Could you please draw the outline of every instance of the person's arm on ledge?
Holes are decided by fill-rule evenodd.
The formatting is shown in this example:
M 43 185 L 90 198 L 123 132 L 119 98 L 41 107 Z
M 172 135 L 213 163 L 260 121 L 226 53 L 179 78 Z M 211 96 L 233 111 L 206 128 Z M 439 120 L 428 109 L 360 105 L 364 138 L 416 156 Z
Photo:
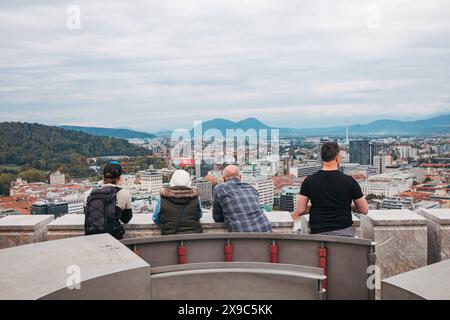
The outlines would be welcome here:
M 156 203 L 153 215 L 153 217 L 152 217 L 155 224 L 159 225 L 160 223 L 159 215 L 160 215 L 161 204 L 161 200 L 157 200 L 157 203 Z
M 121 219 L 122 223 L 126 224 L 131 220 L 133 216 L 132 209 L 125 209 L 126 210 L 123 210 L 121 215 L 120 217 L 120 221 Z
M 215 222 L 224 222 L 224 218 L 221 206 L 218 200 L 217 194 L 216 196 L 215 194 L 213 201 L 213 218 Z
M 368 213 L 368 204 L 364 196 L 360 198 L 353 201 L 352 208 L 352 210 L 353 212 L 365 215 L 369 214 Z
M 307 214 L 309 214 L 311 206 L 309 204 L 308 206 L 309 198 L 305 196 L 300 194 L 297 198 L 297 208 L 295 212 L 291 215 L 292 219 L 295 220 L 299 218 L 301 216 Z

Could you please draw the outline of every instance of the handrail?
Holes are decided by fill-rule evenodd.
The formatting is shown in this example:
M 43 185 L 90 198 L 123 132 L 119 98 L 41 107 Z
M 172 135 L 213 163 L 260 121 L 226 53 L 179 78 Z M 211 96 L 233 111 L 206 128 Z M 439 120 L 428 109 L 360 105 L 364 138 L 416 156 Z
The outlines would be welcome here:
M 345 243 L 368 246 L 376 245 L 376 243 L 368 239 L 344 237 L 323 235 L 310 235 L 270 233 L 228 233 L 198 234 L 168 235 L 166 236 L 157 236 L 138 238 L 132 238 L 121 240 L 122 244 L 129 245 L 148 243 L 169 242 L 175 241 L 192 240 L 223 239 L 266 239 L 289 240 L 321 241 L 326 242 Z

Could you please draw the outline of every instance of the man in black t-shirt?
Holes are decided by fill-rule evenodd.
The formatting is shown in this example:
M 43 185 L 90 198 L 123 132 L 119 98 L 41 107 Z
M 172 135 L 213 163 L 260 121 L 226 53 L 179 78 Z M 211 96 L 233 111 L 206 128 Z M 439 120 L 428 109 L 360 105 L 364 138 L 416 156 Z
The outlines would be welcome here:
M 352 211 L 363 214 L 368 214 L 368 206 L 365 198 L 357 181 L 350 176 L 344 174 L 338 170 L 340 162 L 339 147 L 337 143 L 327 142 L 322 146 L 321 155 L 323 162 L 323 168 L 305 179 L 301 187 L 300 194 L 297 201 L 297 209 L 293 216 L 294 220 L 304 214 L 310 214 L 310 223 L 311 233 L 316 234 L 322 234 L 340 236 L 347 236 L 354 237 L 354 232 L 352 228 Z M 311 207 L 307 204 L 311 200 Z

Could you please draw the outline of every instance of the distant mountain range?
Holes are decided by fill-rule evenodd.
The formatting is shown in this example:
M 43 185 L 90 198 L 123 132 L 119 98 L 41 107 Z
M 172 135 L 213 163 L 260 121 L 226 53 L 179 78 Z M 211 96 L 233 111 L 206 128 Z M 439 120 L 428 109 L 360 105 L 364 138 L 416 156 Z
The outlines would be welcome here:
M 450 114 L 423 120 L 411 121 L 387 120 L 379 120 L 366 124 L 358 124 L 349 126 L 349 136 L 388 136 L 397 135 L 401 136 L 418 135 L 426 135 L 450 133 Z M 271 129 L 271 127 L 254 118 L 251 118 L 236 122 L 219 118 L 208 121 L 202 123 L 203 132 L 209 129 L 218 129 L 224 136 L 227 129 L 242 129 L 244 130 L 253 129 L 257 130 L 262 129 Z M 340 137 L 345 136 L 345 126 L 335 126 L 337 127 L 315 128 L 305 128 L 301 129 L 293 128 L 279 128 L 281 137 L 310 136 L 333 136 Z M 190 130 L 192 134 L 194 129 Z
M 128 129 L 117 128 L 108 128 L 92 127 L 72 126 L 62 125 L 61 128 L 68 130 L 78 131 L 86 133 L 93 135 L 109 137 L 113 138 L 132 139 L 152 139 L 156 137 L 156 135 L 145 132 L 141 132 Z
M 450 133 L 450 114 L 447 114 L 423 120 L 411 121 L 387 120 L 379 120 L 366 124 L 358 124 L 349 126 L 349 136 L 389 136 L 396 135 L 400 136 L 423 135 L 443 134 Z M 337 127 L 301 129 L 280 129 L 280 136 L 287 136 L 292 135 L 297 136 L 315 136 L 324 135 L 333 136 L 345 136 L 345 126 L 335 126 Z
M 379 120 L 366 124 L 358 124 L 349 126 L 349 136 L 402 136 L 443 134 L 450 133 L 450 114 L 446 114 L 424 120 L 410 121 L 391 120 L 387 119 L 383 120 Z M 255 118 L 250 118 L 235 122 L 230 120 L 220 118 L 216 118 L 202 123 L 203 132 L 210 129 L 218 129 L 225 137 L 227 128 L 234 130 L 241 129 L 245 130 L 252 129 L 258 130 L 261 129 L 279 129 L 281 137 L 333 136 L 336 137 L 341 137 L 345 136 L 345 126 L 339 126 L 319 128 L 280 128 L 272 127 Z M 119 128 L 81 127 L 82 126 L 59 126 L 67 130 L 79 131 L 94 135 L 116 138 L 129 139 L 135 138 L 144 139 L 152 139 L 164 135 L 171 135 L 171 131 L 167 130 L 163 130 L 155 133 L 140 132 L 129 129 Z M 195 129 L 191 128 L 192 137 Z
M 226 134 L 226 130 L 229 129 L 235 130 L 240 129 L 246 130 L 251 129 L 259 130 L 260 129 L 266 129 L 268 130 L 272 128 L 255 118 L 249 118 L 241 121 L 235 122 L 225 119 L 217 118 L 212 120 L 203 122 L 202 125 L 203 132 L 204 132 L 210 129 L 216 129 L 220 131 L 225 137 Z M 191 131 L 192 135 L 194 131 L 194 127 Z

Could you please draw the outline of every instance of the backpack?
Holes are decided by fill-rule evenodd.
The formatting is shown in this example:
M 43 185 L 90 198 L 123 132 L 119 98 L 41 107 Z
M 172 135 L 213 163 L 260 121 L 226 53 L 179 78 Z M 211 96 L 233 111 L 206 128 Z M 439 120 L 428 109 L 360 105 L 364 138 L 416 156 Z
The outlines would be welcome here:
M 118 239 L 122 239 L 124 232 L 124 230 L 119 221 L 120 215 L 120 211 L 116 209 L 117 199 L 117 194 L 121 189 L 117 187 L 107 186 L 105 187 L 95 188 L 88 197 L 86 205 L 84 209 L 85 217 L 85 235 L 89 235 L 103 233 L 108 233 Z

